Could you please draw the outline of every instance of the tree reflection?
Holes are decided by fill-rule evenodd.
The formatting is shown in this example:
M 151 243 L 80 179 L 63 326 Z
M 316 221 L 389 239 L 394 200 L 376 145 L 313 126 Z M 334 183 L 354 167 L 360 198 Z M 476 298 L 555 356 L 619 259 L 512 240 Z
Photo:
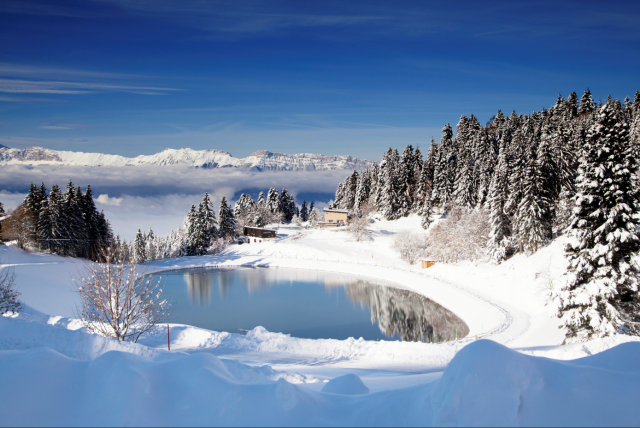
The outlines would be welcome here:
M 338 279 L 337 283 L 333 281 L 325 281 L 325 286 L 344 286 L 348 296 L 353 304 L 367 305 L 371 310 L 371 322 L 375 323 L 377 319 L 380 330 L 388 337 L 392 337 L 397 333 L 402 341 L 421 341 L 429 343 L 439 343 L 465 337 L 469 332 L 468 326 L 452 312 L 429 299 L 412 291 L 373 284 L 362 280 L 353 280 L 347 281 Z
M 452 312 L 429 299 L 412 291 L 385 286 L 355 278 L 349 275 L 303 270 L 264 268 L 241 268 L 239 269 L 202 269 L 185 272 L 184 278 L 192 305 L 206 306 L 211 304 L 212 291 L 217 284 L 220 296 L 220 300 L 224 301 L 229 288 L 235 285 L 244 285 L 251 294 L 266 290 L 275 284 L 302 285 L 323 284 L 328 289 L 343 287 L 352 304 L 370 308 L 371 324 L 378 323 L 380 330 L 386 337 L 391 338 L 397 334 L 402 341 L 421 341 L 429 343 L 439 343 L 465 337 L 469 332 L 468 326 Z

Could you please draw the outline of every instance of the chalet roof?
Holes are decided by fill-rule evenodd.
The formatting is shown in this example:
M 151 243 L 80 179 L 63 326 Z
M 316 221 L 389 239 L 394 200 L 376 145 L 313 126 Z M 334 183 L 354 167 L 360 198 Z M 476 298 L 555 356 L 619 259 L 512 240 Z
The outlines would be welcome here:
M 263 228 L 248 226 L 243 226 L 248 229 L 259 230 L 274 231 L 275 233 L 276 229 Z
M 348 214 L 348 210 L 346 209 L 336 209 L 324 208 L 324 211 L 327 212 L 344 213 Z

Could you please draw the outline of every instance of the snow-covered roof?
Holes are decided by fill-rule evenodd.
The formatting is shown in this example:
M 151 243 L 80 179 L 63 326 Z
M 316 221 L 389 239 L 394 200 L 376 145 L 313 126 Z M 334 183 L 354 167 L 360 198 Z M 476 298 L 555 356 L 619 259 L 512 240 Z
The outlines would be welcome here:
M 346 209 L 336 209 L 324 208 L 324 211 L 327 212 L 345 213 L 348 214 L 348 210 Z

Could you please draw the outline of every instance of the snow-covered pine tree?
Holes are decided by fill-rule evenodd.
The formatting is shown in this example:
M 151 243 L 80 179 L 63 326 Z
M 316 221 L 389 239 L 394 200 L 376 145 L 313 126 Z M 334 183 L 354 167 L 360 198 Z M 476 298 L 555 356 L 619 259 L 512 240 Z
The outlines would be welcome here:
M 501 127 L 504 121 L 504 118 L 500 109 L 494 120 L 495 127 L 491 130 L 493 134 L 489 132 L 486 128 L 477 132 L 474 141 L 474 156 L 475 160 L 474 167 L 474 184 L 477 188 L 475 198 L 476 206 L 483 207 L 487 202 L 488 195 L 495 166 L 497 159 L 497 141 L 499 141 L 501 131 Z
M 238 220 L 243 220 L 252 215 L 256 207 L 256 205 L 252 198 L 249 194 L 243 193 L 235 204 L 234 207 L 234 217 Z
M 490 186 L 488 198 L 489 214 L 490 225 L 491 229 L 487 246 L 490 257 L 495 261 L 499 263 L 506 259 L 511 243 L 511 223 L 509 217 L 504 210 L 508 199 L 509 177 L 510 177 L 508 151 L 506 143 L 503 141 L 499 150 L 498 163 Z
M 151 227 L 150 227 L 144 238 L 145 244 L 145 248 L 146 260 L 151 261 L 159 259 L 159 254 L 158 241 Z
M 349 177 L 346 178 L 339 184 L 336 190 L 335 196 L 333 204 L 330 204 L 330 208 L 335 208 L 346 209 L 347 193 Z
M 309 224 L 313 227 L 316 227 L 321 217 L 319 212 L 317 208 L 311 207 L 308 219 Z
M 198 215 L 203 234 L 202 239 L 205 243 L 205 251 L 201 253 L 204 254 L 209 245 L 210 241 L 218 237 L 218 230 L 217 228 L 218 224 L 213 204 L 208 193 L 205 193 L 203 199 L 198 208 Z
M 427 153 L 427 157 L 424 161 L 418 181 L 416 192 L 414 199 L 414 211 L 418 212 L 422 210 L 425 198 L 431 198 L 432 188 L 434 177 L 435 164 L 438 156 L 437 152 L 439 147 L 432 137 L 430 146 Z
M 271 187 L 267 195 L 266 206 L 272 215 L 273 214 L 278 213 L 280 206 L 280 196 L 278 192 L 275 188 Z
M 295 199 L 293 195 L 291 194 L 289 194 L 289 211 L 291 215 L 291 218 L 288 220 L 291 221 L 294 215 L 299 215 L 299 211 L 295 203 Z
M 132 262 L 136 264 L 143 263 L 147 261 L 146 250 L 146 245 L 145 241 L 144 236 L 139 228 L 135 237 L 133 251 L 133 258 Z
M 0 202 L 0 214 L 5 214 L 5 212 L 2 202 Z
M 358 188 L 359 176 L 358 172 L 354 169 L 353 173 L 347 178 L 346 183 L 344 198 L 342 205 L 344 209 L 352 210 L 355 208 L 355 204 L 357 189 Z
M 382 214 L 387 220 L 394 220 L 399 218 L 398 205 L 399 205 L 398 188 L 398 168 L 399 162 L 397 150 L 389 148 L 383 157 L 380 163 L 380 190 L 377 203 Z
M 516 224 L 519 236 L 519 240 L 524 250 L 533 253 L 551 238 L 550 206 L 548 197 L 543 185 L 544 185 L 536 156 L 536 145 L 531 143 L 527 149 L 526 169 L 523 178 L 523 192 L 522 197 L 518 206 L 514 222 Z
M 367 202 L 372 208 L 379 209 L 376 203 L 378 199 L 378 195 L 380 190 L 379 187 L 379 179 L 380 177 L 379 164 L 375 163 L 370 169 L 369 175 L 370 179 L 370 188 L 369 197 Z
M 362 206 L 368 203 L 369 198 L 371 190 L 371 170 L 366 170 L 361 173 L 359 178 L 355 197 L 354 206 L 354 210 L 361 210 Z
M 637 193 L 633 185 L 633 178 L 637 171 L 637 159 L 631 155 L 627 122 L 619 117 L 613 104 L 609 102 L 598 110 L 596 121 L 589 130 L 586 142 L 582 149 L 577 181 L 576 207 L 573 214 L 570 230 L 576 240 L 567 246 L 569 264 L 566 284 L 555 294 L 559 310 L 559 316 L 566 330 L 566 342 L 584 341 L 596 337 L 608 337 L 622 331 L 635 335 L 640 334 L 640 300 L 638 296 L 638 278 L 640 271 L 632 258 L 640 249 L 640 239 L 637 232 L 639 224 L 638 218 Z
M 504 207 L 505 214 L 510 218 L 514 219 L 517 215 L 518 207 L 522 199 L 524 192 L 524 180 L 527 163 L 526 149 L 528 140 L 531 136 L 528 132 L 531 126 L 529 118 L 526 118 L 515 131 L 507 154 L 511 161 L 509 166 L 508 191 L 508 198 Z M 514 239 L 518 239 L 517 247 L 521 250 L 523 245 L 519 242 L 518 225 L 514 220 L 511 226 L 512 235 Z
M 257 205 L 260 206 L 266 206 L 266 201 L 264 192 L 260 192 L 259 195 L 257 202 Z
M 294 210 L 295 206 L 291 203 L 291 199 L 289 193 L 286 188 L 283 188 L 280 197 L 279 206 L 278 211 L 282 214 L 284 222 L 290 222 L 292 218 L 295 213 Z
M 236 238 L 236 222 L 233 213 L 230 208 L 225 197 L 223 196 L 221 197 L 218 218 L 218 236 L 227 240 L 232 240 Z
M 76 190 L 71 180 L 67 186 L 67 190 L 63 197 L 63 207 L 62 216 L 65 232 L 65 237 L 63 243 L 65 255 L 80 256 L 81 252 L 86 243 L 87 236 L 81 208 L 76 197 Z
M 581 116 L 585 116 L 590 115 L 594 112 L 595 108 L 594 102 L 592 96 L 591 92 L 588 87 L 584 92 L 583 96 L 582 96 L 578 110 L 578 114 Z
M 41 202 L 38 197 L 38 189 L 32 182 L 30 185 L 30 189 L 25 198 L 23 204 L 28 208 L 32 215 L 36 218 L 39 216 Z
M 407 145 L 403 151 L 398 171 L 399 175 L 399 179 L 398 194 L 399 198 L 398 203 L 398 216 L 401 217 L 407 216 L 411 210 L 416 185 L 417 177 L 414 176 L 415 172 L 415 155 L 412 145 Z
M 186 231 L 185 250 L 185 255 L 190 256 L 200 255 L 205 244 L 203 241 L 203 235 L 204 235 L 201 224 L 198 211 L 194 205 L 192 205 L 189 212 L 183 222 L 183 227 Z
M 433 221 L 433 211 L 431 202 L 430 195 L 427 195 L 423 201 L 423 205 L 419 213 L 421 220 L 421 225 L 423 229 L 427 230 Z
M 301 207 L 300 213 L 300 217 L 303 222 L 307 222 L 309 213 L 308 208 L 306 202 L 306 200 L 303 200 L 302 209 Z
M 567 117 L 571 119 L 575 118 L 578 114 L 578 98 L 576 92 L 572 92 L 569 96 L 566 101 Z
M 451 169 L 455 170 L 455 161 L 450 162 L 453 158 L 453 139 L 452 141 L 453 132 L 449 123 L 442 130 L 443 135 L 439 144 L 438 143 L 437 157 L 434 168 L 431 199 L 434 206 L 445 206 L 450 202 L 453 189 L 449 189 L 449 175 L 456 172 L 450 172 Z
M 466 157 L 464 158 L 460 158 L 460 163 L 463 164 L 456 181 L 457 187 L 455 193 L 455 202 L 456 206 L 464 208 L 472 208 L 475 206 L 476 202 L 475 198 L 478 190 L 475 188 L 474 175 L 474 163 L 472 159 Z

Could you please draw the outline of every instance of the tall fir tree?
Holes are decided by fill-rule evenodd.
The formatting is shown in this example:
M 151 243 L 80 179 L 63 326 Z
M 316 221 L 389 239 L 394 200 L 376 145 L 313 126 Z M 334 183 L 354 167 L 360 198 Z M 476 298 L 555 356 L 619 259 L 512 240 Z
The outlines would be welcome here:
M 227 202 L 226 198 L 223 195 L 220 202 L 218 217 L 218 236 L 225 239 L 229 240 L 233 240 L 237 237 L 236 228 L 236 221 L 233 213 Z
M 637 159 L 631 155 L 627 122 L 619 116 L 613 103 L 609 102 L 598 110 L 596 121 L 589 129 L 587 139 L 582 151 L 577 181 L 576 207 L 573 214 L 570 230 L 576 241 L 566 246 L 569 263 L 567 281 L 556 295 L 560 318 L 566 330 L 566 342 L 584 341 L 591 338 L 612 336 L 621 331 L 636 335 L 640 334 L 640 300 L 638 294 L 638 277 L 640 271 L 633 258 L 640 248 L 637 196 L 632 179 L 637 173 Z
M 133 249 L 133 258 L 132 262 L 136 264 L 143 263 L 147 261 L 146 250 L 146 245 L 144 235 L 139 228 L 135 237 Z
M 301 207 L 300 213 L 300 217 L 303 222 L 306 222 L 308 219 L 308 213 L 309 215 L 308 208 L 306 202 L 306 200 L 303 200 L 302 209 Z
M 506 211 L 506 206 L 508 198 L 509 178 L 510 177 L 508 150 L 506 144 L 503 142 L 499 151 L 498 162 L 490 187 L 488 199 L 489 211 L 489 220 L 491 228 L 487 245 L 489 254 L 492 259 L 498 263 L 506 259 L 511 245 L 511 223 Z
M 266 206 L 272 214 L 278 213 L 278 212 L 280 208 L 280 196 L 278 192 L 275 188 L 271 187 L 269 191 L 267 197 L 266 202 Z

